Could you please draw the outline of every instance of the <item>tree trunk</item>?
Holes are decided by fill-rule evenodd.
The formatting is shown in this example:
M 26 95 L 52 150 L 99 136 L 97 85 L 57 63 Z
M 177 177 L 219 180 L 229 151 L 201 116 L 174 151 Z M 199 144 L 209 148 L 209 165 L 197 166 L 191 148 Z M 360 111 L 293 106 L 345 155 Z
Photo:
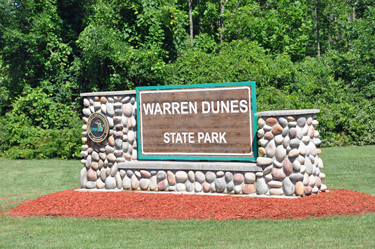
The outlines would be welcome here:
M 220 42 L 223 43 L 223 39 L 224 27 L 224 15 L 225 7 L 229 0 L 222 0 L 220 1 L 221 5 L 220 16 L 221 14 L 220 23 L 220 29 L 221 27 L 220 34 Z
M 189 15 L 190 31 L 190 44 L 192 47 L 193 43 L 193 26 L 192 11 L 192 0 L 188 0 L 189 8 Z
M 319 29 L 318 13 L 317 0 L 315 0 L 315 14 L 316 24 L 317 40 L 317 53 L 319 57 L 321 53 L 320 44 Z

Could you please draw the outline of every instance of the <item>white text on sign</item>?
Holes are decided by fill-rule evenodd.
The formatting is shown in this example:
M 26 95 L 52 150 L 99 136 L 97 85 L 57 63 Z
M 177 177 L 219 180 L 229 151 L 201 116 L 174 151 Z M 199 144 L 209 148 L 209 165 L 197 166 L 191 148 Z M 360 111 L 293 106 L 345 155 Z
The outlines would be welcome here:
M 226 132 L 198 132 L 196 137 L 194 132 L 167 132 L 165 133 L 164 134 L 164 143 L 178 144 L 179 143 L 183 144 L 184 143 L 211 143 L 209 144 L 215 143 L 219 144 L 223 143 L 227 143 L 226 139 L 225 138 Z

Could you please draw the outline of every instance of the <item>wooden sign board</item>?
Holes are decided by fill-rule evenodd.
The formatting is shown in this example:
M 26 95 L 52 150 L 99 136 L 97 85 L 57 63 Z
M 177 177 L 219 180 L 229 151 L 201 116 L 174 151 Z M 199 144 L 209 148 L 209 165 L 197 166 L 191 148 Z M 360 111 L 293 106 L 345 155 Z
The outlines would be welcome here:
M 256 159 L 256 120 L 253 116 L 256 112 L 256 99 L 255 82 L 242 82 L 238 83 L 232 83 L 152 87 L 140 87 L 136 89 L 138 105 L 138 159 L 153 159 L 198 160 L 234 160 L 247 161 Z

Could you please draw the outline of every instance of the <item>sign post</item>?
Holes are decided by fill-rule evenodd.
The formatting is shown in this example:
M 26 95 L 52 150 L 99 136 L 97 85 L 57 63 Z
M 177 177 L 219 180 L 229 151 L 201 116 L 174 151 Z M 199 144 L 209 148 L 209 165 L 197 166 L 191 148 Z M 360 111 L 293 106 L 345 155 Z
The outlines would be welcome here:
M 255 82 L 241 82 L 237 83 L 228 83 L 193 85 L 138 87 L 136 91 L 138 103 L 137 117 L 139 126 L 138 131 L 138 154 L 139 160 L 182 160 L 249 161 L 256 160 L 256 120 L 254 116 L 256 112 L 256 99 Z

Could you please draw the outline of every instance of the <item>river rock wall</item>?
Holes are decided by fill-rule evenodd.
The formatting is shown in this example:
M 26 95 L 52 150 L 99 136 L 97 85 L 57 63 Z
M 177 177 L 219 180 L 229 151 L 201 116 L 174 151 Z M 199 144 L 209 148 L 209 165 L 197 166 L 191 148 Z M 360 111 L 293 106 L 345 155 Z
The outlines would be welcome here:
M 259 156 L 256 163 L 264 168 L 264 178 L 268 186 L 268 191 L 264 194 L 293 196 L 291 195 L 302 196 L 312 194 L 316 194 L 327 189 L 326 185 L 322 183 L 326 176 L 322 171 L 323 167 L 323 161 L 319 156 L 322 150 L 317 148 L 320 144 L 319 133 L 316 129 L 319 123 L 316 119 L 317 115 L 313 113 L 320 110 L 297 110 L 295 111 L 276 111 L 257 113 L 258 119 L 258 142 L 260 146 L 258 149 Z

